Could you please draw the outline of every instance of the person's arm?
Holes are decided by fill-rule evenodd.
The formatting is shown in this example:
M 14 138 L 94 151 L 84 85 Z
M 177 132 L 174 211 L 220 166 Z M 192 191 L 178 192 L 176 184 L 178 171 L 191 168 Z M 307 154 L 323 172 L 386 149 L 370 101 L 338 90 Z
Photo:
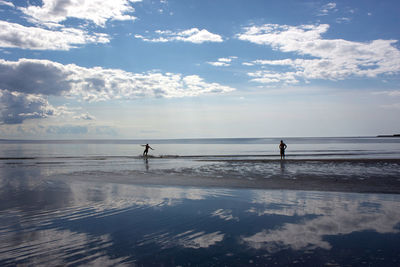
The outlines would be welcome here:
M 150 149 L 153 150 L 155 150 L 153 148 L 149 146 Z

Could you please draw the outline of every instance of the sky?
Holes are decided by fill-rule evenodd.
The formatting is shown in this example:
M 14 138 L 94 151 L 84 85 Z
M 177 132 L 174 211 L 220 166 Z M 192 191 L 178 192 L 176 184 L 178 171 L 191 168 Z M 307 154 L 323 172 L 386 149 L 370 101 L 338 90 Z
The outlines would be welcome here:
M 266 137 L 367 136 L 400 133 L 400 2 L 396 0 L 331 1 L 265 0 L 141 0 L 41 0 L 18 1 L 0 0 L 0 139 L 137 139 Z

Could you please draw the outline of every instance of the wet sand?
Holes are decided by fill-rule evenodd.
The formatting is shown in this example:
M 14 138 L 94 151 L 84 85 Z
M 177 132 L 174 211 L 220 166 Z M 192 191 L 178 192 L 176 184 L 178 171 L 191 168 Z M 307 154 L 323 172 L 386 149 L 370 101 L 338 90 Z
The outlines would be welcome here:
M 170 174 L 162 175 L 150 173 L 146 173 L 140 174 L 136 173 L 132 175 L 128 172 L 115 173 L 113 172 L 80 172 L 66 176 L 58 176 L 57 179 L 69 179 L 86 181 L 125 184 L 171 186 L 208 187 L 227 188 L 262 189 L 285 190 L 322 191 L 333 192 L 371 193 L 400 194 L 400 178 L 388 177 L 369 178 L 363 179 L 358 178 L 352 179 L 346 178 L 324 177 L 322 178 L 315 175 L 310 175 L 298 176 L 292 179 L 288 178 L 274 177 L 265 179 L 255 178 L 241 179 L 235 178 L 198 176 L 178 174 Z

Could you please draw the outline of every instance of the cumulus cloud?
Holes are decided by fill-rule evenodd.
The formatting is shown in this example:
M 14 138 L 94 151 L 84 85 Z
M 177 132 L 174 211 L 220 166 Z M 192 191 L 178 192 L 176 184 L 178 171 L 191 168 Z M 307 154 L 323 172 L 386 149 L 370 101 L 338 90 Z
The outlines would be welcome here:
M 80 45 L 92 43 L 107 43 L 110 41 L 110 37 L 106 34 L 100 33 L 89 33 L 81 29 L 69 28 L 64 28 L 57 30 L 49 30 L 36 27 L 28 27 L 18 24 L 4 21 L 0 21 L 0 28 L 2 29 L 0 32 L 0 47 L 39 50 L 68 50 L 72 48 L 76 48 Z
M 71 81 L 67 78 L 73 74 L 73 72 L 63 65 L 58 63 L 46 60 L 39 60 L 21 59 L 17 61 L 8 61 L 0 59 L 0 89 L 5 89 L 10 91 L 14 91 L 31 94 L 52 95 L 60 95 L 64 92 L 71 91 Z
M 66 96 L 89 101 L 101 101 L 115 99 L 135 99 L 147 97 L 163 97 L 167 98 L 197 96 L 207 94 L 217 94 L 231 92 L 233 88 L 215 83 L 209 83 L 196 75 L 185 76 L 181 74 L 153 72 L 141 73 L 132 73 L 117 69 L 107 69 L 99 67 L 86 68 L 71 64 L 65 65 L 47 60 L 21 59 L 17 61 L 0 60 L 0 90 L 3 90 L 2 121 L 6 123 L 21 123 L 23 119 L 32 118 L 43 118 L 55 112 L 46 100 L 46 96 Z M 7 102 L 11 103 L 18 102 L 18 106 Z M 85 119 L 94 118 L 89 115 Z
M 80 114 L 72 117 L 75 119 L 80 120 L 95 120 L 95 117 L 92 115 L 86 112 L 87 113 Z
M 293 83 L 299 79 L 320 79 L 341 80 L 352 76 L 367 77 L 374 77 L 384 74 L 392 74 L 400 72 L 400 51 L 393 45 L 398 41 L 394 40 L 374 40 L 370 42 L 356 42 L 339 39 L 323 39 L 321 35 L 329 30 L 329 25 L 325 24 L 317 25 L 308 25 L 294 26 L 271 24 L 267 24 L 260 26 L 256 26 L 246 27 L 243 33 L 237 35 L 238 39 L 261 45 L 267 45 L 276 50 L 294 53 L 300 56 L 306 56 L 311 58 L 301 58 L 277 60 L 257 60 L 250 63 L 254 64 L 276 66 L 284 66 L 292 69 L 286 72 L 269 70 L 249 73 L 250 77 L 257 77 L 255 81 L 267 83 L 280 81 Z M 270 78 L 274 74 L 274 80 Z
M 5 90 L 0 90 L 0 122 L 6 124 L 17 124 L 22 123 L 25 119 L 29 119 L 46 118 L 53 115 L 57 114 L 57 110 L 51 105 L 48 102 L 45 98 L 35 95 L 16 92 L 12 92 Z
M 64 95 L 81 98 L 88 101 L 97 101 L 115 99 L 133 99 L 147 97 L 164 97 L 168 98 L 175 97 L 196 96 L 204 94 L 229 92 L 235 89 L 215 83 L 207 83 L 200 77 L 196 75 L 184 76 L 180 74 L 154 72 L 140 73 L 134 73 L 128 72 L 118 69 L 106 69 L 101 67 L 87 68 L 81 67 L 74 64 L 63 65 L 59 63 L 46 60 L 21 59 L 18 61 L 10 61 L 0 60 L 0 89 L 5 89 L 13 91 L 51 95 Z
M 163 31 L 159 30 L 155 31 L 156 37 L 147 37 L 142 35 L 136 34 L 134 38 L 141 39 L 144 41 L 151 42 L 165 42 L 178 41 L 189 42 L 199 44 L 206 42 L 223 42 L 222 36 L 210 32 L 205 29 L 200 30 L 196 28 L 190 29 L 178 32 L 168 31 L 170 30 Z
M 109 43 L 110 36 L 103 33 L 90 32 L 81 28 L 71 27 L 65 26 L 69 18 L 78 19 L 88 22 L 92 22 L 95 26 L 104 27 L 107 21 L 116 20 L 133 20 L 136 18 L 130 14 L 134 12 L 134 8 L 130 5 L 137 0 L 118 0 L 112 1 L 90 0 L 75 1 L 67 0 L 43 0 L 41 5 L 29 5 L 26 7 L 19 7 L 7 1 L 1 1 L 0 5 L 6 5 L 17 9 L 23 13 L 25 18 L 29 23 L 33 23 L 35 27 L 4 21 L 0 21 L 0 47 L 39 50 L 67 50 L 87 44 Z
M 216 61 L 212 62 L 206 62 L 209 64 L 213 66 L 230 66 L 232 61 L 232 60 L 238 58 L 235 56 L 230 56 L 232 57 L 224 58 L 220 58 Z
M 41 6 L 34 5 L 30 5 L 26 7 L 20 7 L 19 9 L 27 16 L 30 21 L 34 23 L 46 25 L 63 22 L 69 18 L 74 18 L 89 21 L 95 24 L 95 25 L 104 27 L 107 21 L 112 20 L 134 20 L 135 18 L 132 14 L 135 10 L 130 4 L 136 2 L 140 2 L 140 0 L 115 0 L 111 1 L 93 0 L 84 0 L 78 1 L 66 0 L 43 0 Z
M 296 73 L 294 72 L 283 72 L 263 71 L 255 71 L 257 72 L 252 72 L 247 74 L 251 77 L 253 77 L 252 81 L 262 83 L 276 83 L 281 81 L 285 81 L 285 83 L 290 84 L 295 84 L 299 82 L 296 77 Z

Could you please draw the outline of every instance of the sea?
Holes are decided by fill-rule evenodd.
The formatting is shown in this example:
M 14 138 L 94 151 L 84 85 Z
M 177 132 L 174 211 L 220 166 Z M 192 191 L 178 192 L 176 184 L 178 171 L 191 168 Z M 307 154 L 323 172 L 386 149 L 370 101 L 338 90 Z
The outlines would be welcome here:
M 141 174 L 174 175 L 192 175 L 218 178 L 233 177 L 239 179 L 267 179 L 273 177 L 296 178 L 300 176 L 359 179 L 373 177 L 399 177 L 400 138 L 354 137 L 343 137 L 339 138 L 284 138 L 287 147 L 284 167 L 280 161 L 279 148 L 280 138 L 240 138 L 194 139 L 147 140 L 0 140 L 0 170 L 4 170 L 8 167 L 31 168 L 44 175 L 71 174 L 78 175 L 85 172 L 98 173 L 133 175 Z M 147 158 L 143 158 L 143 145 L 148 143 L 151 147 Z
M 400 266 L 400 194 L 388 193 L 362 193 L 321 190 L 299 190 L 237 187 L 203 184 L 202 180 L 258 182 L 271 180 L 300 181 L 305 177 L 313 177 L 319 181 L 366 181 L 373 179 L 384 184 L 388 181 L 400 181 L 400 137 L 324 137 L 320 138 L 282 138 L 287 145 L 285 161 L 280 159 L 278 146 L 281 138 L 239 138 L 140 140 L 0 140 L 0 266 L 259 266 Z M 168 180 L 183 181 L 187 177 L 195 177 L 197 184 L 170 184 Z M 153 148 L 147 158 L 142 155 L 146 142 Z M 156 183 L 145 183 L 153 177 L 159 177 Z M 134 183 L 140 178 L 141 183 Z

